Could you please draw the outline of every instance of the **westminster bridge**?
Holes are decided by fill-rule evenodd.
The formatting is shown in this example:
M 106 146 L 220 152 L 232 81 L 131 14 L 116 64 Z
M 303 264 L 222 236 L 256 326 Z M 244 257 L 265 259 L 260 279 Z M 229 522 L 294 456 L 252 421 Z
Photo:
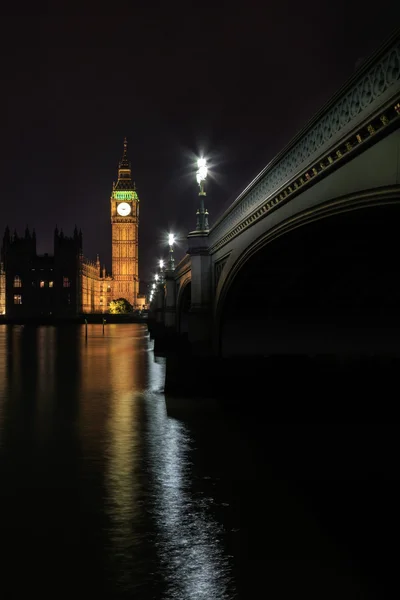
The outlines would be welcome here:
M 200 227 L 189 233 L 187 254 L 172 270 L 167 268 L 151 303 L 149 330 L 155 337 L 155 349 L 173 347 L 166 340 L 184 340 L 184 353 L 238 359 L 284 355 L 398 355 L 400 347 L 400 286 L 399 282 L 400 246 L 400 36 L 398 32 L 373 54 L 304 128 L 260 173 L 211 227 Z

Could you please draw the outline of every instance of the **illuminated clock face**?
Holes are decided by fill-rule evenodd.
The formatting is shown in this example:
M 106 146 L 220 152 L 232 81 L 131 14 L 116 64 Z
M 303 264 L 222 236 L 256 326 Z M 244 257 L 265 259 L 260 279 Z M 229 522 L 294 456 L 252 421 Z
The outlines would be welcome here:
M 122 202 L 117 205 L 117 211 L 120 216 L 127 216 L 129 215 L 131 211 L 131 205 L 125 202 Z

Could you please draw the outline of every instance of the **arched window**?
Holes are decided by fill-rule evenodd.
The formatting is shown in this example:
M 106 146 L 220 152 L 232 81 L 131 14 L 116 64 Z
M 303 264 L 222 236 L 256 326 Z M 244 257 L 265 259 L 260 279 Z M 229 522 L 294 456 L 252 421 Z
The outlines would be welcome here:
M 14 278 L 14 287 L 18 288 L 22 287 L 22 283 L 21 279 L 19 275 L 15 275 Z

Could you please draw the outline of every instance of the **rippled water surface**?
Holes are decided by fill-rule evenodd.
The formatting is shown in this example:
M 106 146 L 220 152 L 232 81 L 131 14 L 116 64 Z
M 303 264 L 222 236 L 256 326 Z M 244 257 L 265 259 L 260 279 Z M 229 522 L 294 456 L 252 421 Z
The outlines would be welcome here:
M 220 409 L 208 410 L 210 404 L 181 400 L 184 410 L 174 408 L 174 398 L 167 406 L 163 391 L 165 359 L 155 359 L 145 326 L 135 324 L 109 325 L 103 337 L 101 325 L 90 325 L 87 342 L 82 327 L 48 327 L 0 326 L 0 507 L 1 581 L 2 597 L 68 597 L 75 596 L 183 599 L 284 598 L 364 598 L 371 593 L 371 585 L 352 545 L 334 534 L 317 516 L 312 503 L 277 465 L 276 457 L 284 455 L 289 440 L 288 427 L 265 429 L 266 443 L 263 454 L 253 449 L 251 432 L 242 428 L 240 415 L 230 416 Z M 343 495 L 329 504 L 329 510 L 343 509 Z M 295 445 L 292 459 L 285 466 L 296 462 Z M 242 400 L 250 411 L 249 398 Z

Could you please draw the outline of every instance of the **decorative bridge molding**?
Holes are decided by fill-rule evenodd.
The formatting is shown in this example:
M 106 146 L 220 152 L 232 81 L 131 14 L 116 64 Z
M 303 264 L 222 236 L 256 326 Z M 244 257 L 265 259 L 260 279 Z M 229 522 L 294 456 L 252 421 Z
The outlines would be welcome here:
M 184 274 L 191 270 L 191 258 L 189 254 L 187 252 L 176 266 L 174 272 L 174 278 L 177 279 L 182 278 Z
M 399 125 L 400 115 L 400 36 L 398 32 L 391 40 L 373 56 L 315 117 L 311 122 L 251 183 L 221 217 L 210 231 L 209 236 L 211 252 L 216 251 L 257 220 L 263 217 L 278 204 L 290 200 L 321 176 L 323 172 L 332 169 L 337 162 L 346 160 L 363 146 L 369 143 L 372 136 L 376 136 L 385 128 L 387 133 L 394 127 Z
M 229 257 L 229 253 L 217 262 L 215 263 L 214 268 L 214 289 L 217 289 L 218 283 L 225 265 L 226 264 Z

